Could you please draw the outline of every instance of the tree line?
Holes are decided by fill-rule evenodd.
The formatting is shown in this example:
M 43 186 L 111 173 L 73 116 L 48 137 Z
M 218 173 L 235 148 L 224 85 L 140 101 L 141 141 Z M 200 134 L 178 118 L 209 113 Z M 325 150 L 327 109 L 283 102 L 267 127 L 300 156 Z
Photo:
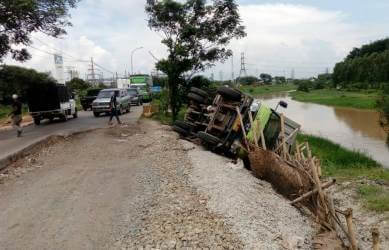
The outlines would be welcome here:
M 336 64 L 333 75 L 333 80 L 335 85 L 343 87 L 352 87 L 361 89 L 374 88 L 376 89 L 381 88 L 389 84 L 389 38 L 366 44 L 359 48 L 354 48 L 344 60 Z

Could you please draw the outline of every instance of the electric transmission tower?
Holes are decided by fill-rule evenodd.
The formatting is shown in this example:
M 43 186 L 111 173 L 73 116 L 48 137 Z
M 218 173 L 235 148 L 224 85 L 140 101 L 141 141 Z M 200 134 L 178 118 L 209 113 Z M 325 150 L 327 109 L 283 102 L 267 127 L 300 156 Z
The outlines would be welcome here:
M 245 59 L 245 55 L 243 51 L 241 54 L 241 67 L 239 75 L 239 79 L 240 78 L 243 76 L 247 77 L 247 73 Z

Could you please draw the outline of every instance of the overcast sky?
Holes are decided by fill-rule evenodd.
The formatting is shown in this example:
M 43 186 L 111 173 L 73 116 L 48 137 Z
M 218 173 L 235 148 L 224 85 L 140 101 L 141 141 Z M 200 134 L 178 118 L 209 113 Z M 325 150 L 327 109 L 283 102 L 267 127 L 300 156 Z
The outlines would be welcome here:
M 327 68 L 331 71 L 335 63 L 343 59 L 352 48 L 371 41 L 389 36 L 387 25 L 389 21 L 389 1 L 383 0 L 286 0 L 282 1 L 272 0 L 238 0 L 241 17 L 248 34 L 246 38 L 231 42 L 230 47 L 234 53 L 234 75 L 239 77 L 241 52 L 246 53 L 247 73 L 251 75 L 258 75 L 263 72 L 290 77 L 293 69 L 296 77 L 309 77 L 325 72 Z M 130 52 L 141 45 L 145 48 L 134 53 L 134 72 L 149 73 L 154 67 L 155 61 L 149 53 L 150 50 L 158 59 L 166 56 L 166 49 L 160 42 L 160 35 L 148 29 L 144 7 L 145 0 L 82 0 L 77 9 L 72 11 L 72 27 L 68 29 L 68 35 L 61 39 L 54 39 L 41 34 L 34 34 L 33 46 L 40 50 L 30 49 L 33 59 L 21 65 L 43 71 L 51 71 L 55 74 L 53 56 L 44 52 L 55 53 L 62 50 L 65 67 L 71 66 L 76 67 L 84 79 L 87 72 L 88 64 L 79 60 L 90 60 L 92 56 L 95 61 L 109 71 L 117 72 L 121 75 L 130 70 Z M 215 79 L 231 80 L 232 60 L 218 65 L 204 73 L 209 76 L 213 73 Z M 6 64 L 20 64 L 7 58 Z M 112 76 L 110 72 L 105 71 L 104 76 Z

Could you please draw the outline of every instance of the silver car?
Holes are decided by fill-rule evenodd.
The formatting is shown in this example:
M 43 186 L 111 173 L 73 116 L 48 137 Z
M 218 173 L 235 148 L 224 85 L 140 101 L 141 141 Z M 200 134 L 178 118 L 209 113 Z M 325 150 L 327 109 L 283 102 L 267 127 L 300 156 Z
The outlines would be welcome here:
M 111 97 L 116 93 L 117 93 L 118 111 L 119 114 L 123 114 L 124 111 L 129 112 L 130 112 L 131 104 L 131 98 L 128 94 L 127 90 L 123 89 L 119 89 L 118 88 L 114 89 L 104 89 L 100 91 L 96 99 L 93 101 L 92 106 L 92 110 L 95 117 L 97 117 L 102 113 L 108 113 L 111 111 L 110 104 Z

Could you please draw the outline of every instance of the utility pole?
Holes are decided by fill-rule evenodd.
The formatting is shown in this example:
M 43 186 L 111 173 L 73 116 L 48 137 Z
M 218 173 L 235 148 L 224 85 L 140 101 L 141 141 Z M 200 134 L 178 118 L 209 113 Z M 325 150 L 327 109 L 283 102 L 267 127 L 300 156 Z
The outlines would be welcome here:
M 294 80 L 295 76 L 295 72 L 294 67 L 291 71 L 291 79 Z
M 138 50 L 143 49 L 143 47 L 137 47 L 139 48 L 134 48 L 136 49 L 132 50 L 131 55 L 131 74 L 133 75 L 134 74 L 133 63 L 133 56 L 134 52 Z
M 220 71 L 219 74 L 220 81 L 223 82 L 223 71 Z
M 232 85 L 235 85 L 235 81 L 234 70 L 234 56 L 232 53 L 231 66 L 231 81 Z

